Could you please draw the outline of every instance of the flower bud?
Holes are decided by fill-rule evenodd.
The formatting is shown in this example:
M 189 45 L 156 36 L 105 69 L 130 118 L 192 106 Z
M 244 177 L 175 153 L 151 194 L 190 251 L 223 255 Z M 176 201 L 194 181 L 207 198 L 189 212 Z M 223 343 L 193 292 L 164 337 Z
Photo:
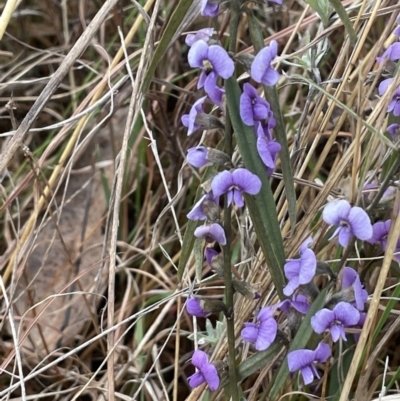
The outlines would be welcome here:
M 208 311 L 212 313 L 226 312 L 226 307 L 225 303 L 219 300 L 204 299 L 206 300 L 200 300 L 200 306 L 201 306 L 203 310 Z
M 260 297 L 260 296 L 254 288 L 247 282 L 243 280 L 242 281 L 235 279 L 233 279 L 232 283 L 235 290 L 241 294 L 247 299 L 251 301 L 252 300 L 261 298 Z
M 206 130 L 215 129 L 224 129 L 225 126 L 219 118 L 211 114 L 200 113 L 196 115 L 195 122 L 195 123 L 199 125 L 204 129 Z
M 211 222 L 219 222 L 220 220 L 221 209 L 220 208 L 216 203 L 209 200 L 205 200 L 202 206 L 203 212 Z
M 231 168 L 233 168 L 233 165 L 231 160 L 229 156 L 225 153 L 216 149 L 211 148 L 207 148 L 208 153 L 207 154 L 207 160 L 214 164 L 221 165 Z
M 233 57 L 235 61 L 236 61 L 242 65 L 249 73 L 251 69 L 251 66 L 255 58 L 253 55 L 245 53 L 245 54 L 236 55 Z

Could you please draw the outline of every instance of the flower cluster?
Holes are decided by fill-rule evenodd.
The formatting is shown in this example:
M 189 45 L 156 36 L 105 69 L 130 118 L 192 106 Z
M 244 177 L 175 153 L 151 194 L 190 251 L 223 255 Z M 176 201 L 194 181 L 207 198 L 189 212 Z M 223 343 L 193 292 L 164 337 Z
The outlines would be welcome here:
M 220 198 L 225 195 L 227 206 L 243 207 L 245 203 L 244 194 L 256 195 L 260 192 L 262 183 L 259 177 L 245 168 L 235 165 L 226 153 L 200 145 L 193 148 L 188 149 L 187 160 L 193 167 L 200 168 L 208 164 L 223 166 L 223 170 L 219 172 L 210 180 L 206 192 L 187 215 L 190 220 L 205 220 L 204 224 L 197 227 L 194 234 L 198 241 L 204 240 L 209 246 L 205 247 L 204 256 L 214 273 L 222 277 L 221 259 L 223 254 L 216 250 L 224 247 L 228 242 L 221 221 Z M 190 47 L 188 54 L 189 65 L 200 70 L 197 89 L 204 89 L 205 95 L 196 99 L 188 114 L 181 116 L 182 123 L 187 129 L 187 134 L 191 135 L 198 129 L 222 128 L 224 124 L 216 117 L 206 113 L 206 104 L 210 102 L 221 108 L 225 91 L 221 83 L 234 75 L 235 63 L 225 49 L 212 39 L 214 32 L 213 28 L 204 28 L 195 33 L 187 35 L 185 43 Z M 240 98 L 240 115 L 245 125 L 254 126 L 254 134 L 257 139 L 257 148 L 261 159 L 264 163 L 268 174 L 273 172 L 278 153 L 282 147 L 273 139 L 273 132 L 276 122 L 269 103 L 259 95 L 257 89 L 249 83 L 244 83 L 243 92 Z M 256 349 L 265 349 L 275 340 L 277 324 L 270 310 L 261 310 L 257 323 L 248 323 L 244 331 L 244 336 L 250 341 L 254 341 Z M 277 54 L 277 42 L 272 42 L 270 46 L 263 49 L 255 56 L 250 69 L 251 78 L 256 82 L 266 85 L 275 85 L 279 78 L 279 73 L 272 68 L 271 63 Z M 197 369 L 196 373 L 189 378 L 189 386 L 194 387 L 206 382 L 211 390 L 215 390 L 219 384 L 218 372 L 214 365 L 208 362 L 207 354 L 197 350 L 193 355 L 192 362 Z M 224 311 L 224 305 L 221 301 L 202 300 L 192 297 L 187 300 L 186 309 L 188 313 L 199 318 L 204 318 L 215 312 Z M 249 299 L 259 299 L 259 294 L 244 280 L 233 279 L 233 288 Z M 203 1 L 201 3 L 201 15 L 216 17 L 221 11 L 219 1 Z
M 375 58 L 380 65 L 388 61 L 395 62 L 400 60 L 400 16 L 397 20 L 398 25 L 393 33 L 397 37 L 397 41 L 390 45 L 384 52 L 382 56 Z M 389 113 L 393 113 L 394 116 L 400 116 L 400 87 L 397 87 L 393 93 L 391 102 L 389 104 L 387 111 Z M 383 96 L 387 91 L 393 80 L 393 78 L 387 78 L 381 82 L 378 88 L 378 92 L 380 96 Z M 396 133 L 400 129 L 400 125 L 396 123 L 389 126 L 387 130 L 394 138 Z

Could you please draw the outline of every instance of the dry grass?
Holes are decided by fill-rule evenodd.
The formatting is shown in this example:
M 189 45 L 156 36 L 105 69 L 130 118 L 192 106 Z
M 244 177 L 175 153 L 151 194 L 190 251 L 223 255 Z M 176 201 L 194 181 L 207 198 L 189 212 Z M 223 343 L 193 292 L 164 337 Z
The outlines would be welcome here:
M 183 163 L 186 149 L 199 143 L 199 135 L 188 137 L 179 120 L 193 102 L 197 76 L 187 65 L 183 32 L 206 26 L 206 20 L 190 13 L 156 68 L 150 88 L 144 87 L 155 49 L 178 2 L 152 1 L 140 2 L 144 10 L 138 12 L 135 2 L 104 2 L 105 13 L 99 12 L 102 2 L 43 2 L 20 3 L 9 22 L 0 47 L 0 125 L 2 134 L 0 161 L 0 252 L 2 315 L 0 398 L 5 399 L 103 400 L 226 399 L 223 390 L 208 396 L 203 386 L 191 392 L 187 383 L 193 342 L 186 337 L 204 322 L 195 321 L 184 311 L 185 298 L 194 291 L 221 299 L 223 283 L 204 268 L 199 283 L 195 278 L 195 260 L 192 256 L 180 284 L 176 274 L 186 222 L 201 176 Z M 395 1 L 344 1 L 358 37 L 357 45 L 351 46 L 338 19 L 326 28 L 304 2 L 285 1 L 282 7 L 252 4 L 264 27 L 266 43 L 276 38 L 281 52 L 276 66 L 286 72 L 277 85 L 294 164 L 298 219 L 292 234 L 279 167 L 272 182 L 287 257 L 292 257 L 312 229 L 319 258 L 337 267 L 341 264 L 332 244 L 324 240 L 326 229 L 318 214 L 330 195 L 361 202 L 364 182 L 383 183 L 390 158 L 399 151 L 385 136 L 389 97 L 378 98 L 376 89 L 383 76 L 374 59 L 388 46 L 400 7 Z M 385 356 L 390 356 L 386 384 L 399 368 L 398 351 L 399 322 L 397 309 L 390 312 L 379 335 L 373 339 L 374 329 L 399 281 L 399 268 L 391 259 L 400 230 L 398 217 L 385 258 L 371 247 L 366 254 L 350 253 L 348 262 L 361 272 L 371 297 L 368 318 L 360 339 L 348 352 L 355 355 L 350 370 L 347 358 L 340 356 L 327 367 L 316 394 L 324 400 L 333 395 L 328 383 L 335 364 L 344 375 L 335 379 L 341 389 L 341 401 L 351 396 L 357 401 L 376 398 L 382 384 Z M 237 212 L 233 245 L 239 274 L 258 287 L 264 305 L 273 303 L 278 298 L 248 216 Z M 259 400 L 282 361 L 283 352 L 241 383 L 247 400 Z M 325 42 L 328 49 L 319 69 L 322 83 L 315 83 L 304 69 L 288 64 Z M 257 305 L 238 296 L 235 310 L 239 363 L 254 352 L 240 341 L 240 330 L 252 315 Z M 239 27 L 239 53 L 253 52 L 244 16 Z M 213 350 L 213 360 L 225 360 L 227 351 L 226 336 L 222 336 Z M 296 381 L 288 380 L 282 394 L 297 394 L 291 399 L 313 399 L 310 395 L 298 393 Z M 375 219 L 389 218 L 395 202 L 371 213 Z M 219 17 L 219 36 L 223 43 L 227 38 L 227 13 Z M 216 145 L 221 138 L 217 131 L 207 134 L 207 146 Z M 89 34 L 86 43 L 76 42 L 83 32 Z M 362 359 L 363 375 L 355 362 Z M 398 181 L 398 170 L 390 179 Z M 42 129 L 59 123 L 56 128 Z

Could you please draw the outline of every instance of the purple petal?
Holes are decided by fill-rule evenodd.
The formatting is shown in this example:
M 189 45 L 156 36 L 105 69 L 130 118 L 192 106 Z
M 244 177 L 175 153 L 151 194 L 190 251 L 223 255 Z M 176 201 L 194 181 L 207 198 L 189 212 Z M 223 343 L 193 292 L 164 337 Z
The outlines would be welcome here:
M 188 149 L 187 160 L 191 165 L 198 168 L 202 167 L 208 163 L 208 161 L 207 157 L 208 151 L 206 147 L 202 146 L 197 146 L 199 147 L 190 148 Z
M 328 309 L 324 308 L 317 312 L 311 319 L 311 325 L 313 329 L 316 333 L 321 334 L 331 326 L 334 321 L 335 317 L 335 313 L 332 311 Z
M 203 211 L 202 206 L 204 201 L 207 197 L 207 195 L 204 195 L 194 206 L 192 210 L 187 214 L 187 218 L 191 220 L 202 220 L 206 219 L 206 216 Z
M 209 363 L 207 364 L 201 368 L 201 372 L 210 389 L 210 390 L 214 391 L 218 389 L 220 382 L 220 381 L 216 367 L 213 364 Z
M 295 290 L 299 287 L 299 284 L 298 277 L 296 277 L 288 281 L 287 285 L 283 288 L 283 291 L 284 295 L 288 296 L 292 295 Z
M 368 294 L 366 290 L 364 290 L 360 280 L 359 276 L 357 276 L 353 284 L 353 286 L 355 297 L 356 305 L 357 309 L 361 310 L 361 312 L 364 308 L 364 305 L 368 298 Z
M 213 45 L 209 47 L 208 55 L 208 59 L 212 65 L 215 73 L 225 79 L 229 78 L 233 75 L 234 69 L 234 65 L 233 61 L 229 56 L 225 49 L 217 45 Z
M 357 272 L 353 269 L 349 267 L 344 267 L 343 271 L 342 280 L 342 289 L 352 286 L 358 276 Z
M 232 173 L 228 172 L 230 171 L 225 170 L 217 174 L 213 179 L 211 185 L 212 190 L 214 195 L 216 196 L 220 196 L 228 192 L 233 184 L 233 178 Z
M 233 200 L 235 204 L 239 207 L 243 207 L 244 205 L 244 200 L 242 194 L 239 190 L 235 188 L 230 192 L 233 193 Z M 228 207 L 230 203 L 228 201 Z
M 197 372 L 195 373 L 189 377 L 188 378 L 189 384 L 191 388 L 195 388 L 199 386 L 205 382 L 205 378 L 203 376 L 200 372 Z
M 276 308 L 268 307 L 263 307 L 260 311 L 257 316 L 257 320 L 261 322 L 267 321 L 269 319 L 273 317 L 275 311 L 274 309 Z
M 395 123 L 393 124 L 392 124 L 387 127 L 387 131 L 391 136 L 393 140 L 397 140 L 398 137 L 400 132 L 400 124 L 396 123 Z
M 296 350 L 288 353 L 288 364 L 289 370 L 290 372 L 294 372 L 303 368 L 311 364 L 314 360 L 315 352 L 311 350 L 303 349 L 299 349 L 301 350 Z
M 338 232 L 339 234 L 338 238 L 339 244 L 345 247 L 347 246 L 352 236 L 352 232 L 350 228 L 345 226 L 342 226 Z
M 199 40 L 194 43 L 190 49 L 188 55 L 188 59 L 189 65 L 193 68 L 203 68 L 203 62 L 204 60 L 208 60 L 208 55 L 209 47 L 206 42 L 202 41 L 204 40 Z
M 201 370 L 201 369 L 204 365 L 208 363 L 208 358 L 207 354 L 203 351 L 199 350 L 197 350 L 193 353 L 192 358 L 192 364 L 196 367 Z
M 384 222 L 382 221 L 376 222 L 372 227 L 373 232 L 372 236 L 366 241 L 372 244 L 386 240 L 386 238 L 389 232 L 391 224 L 391 220 L 389 219 Z
M 244 124 L 248 125 L 249 126 L 253 126 L 254 124 L 253 109 L 252 99 L 249 95 L 244 92 L 241 96 L 240 99 L 240 107 L 239 109 L 241 118 Z
M 281 145 L 275 141 L 267 139 L 267 137 L 258 135 L 257 140 L 257 150 L 260 157 L 265 165 L 273 170 L 275 167 L 275 162 L 277 153 L 281 150 Z
M 319 343 L 319 344 L 315 351 L 315 361 L 322 363 L 326 362 L 327 360 L 331 355 L 331 349 L 329 345 L 325 343 Z
M 350 304 L 346 302 L 339 302 L 335 307 L 333 310 L 336 320 L 341 322 L 344 326 L 352 326 L 357 324 L 359 320 L 360 316 L 360 315 L 359 311 Z
M 330 331 L 333 342 L 337 342 L 341 336 L 344 341 L 347 341 L 343 327 L 340 325 L 333 325 L 330 329 Z
M 393 80 L 393 78 L 388 78 L 381 82 L 378 88 L 379 97 L 380 96 L 382 96 L 387 90 Z
M 203 310 L 200 305 L 200 301 L 198 299 L 194 298 L 189 298 L 186 304 L 186 309 L 189 314 L 193 316 L 200 317 L 205 317 L 209 315 L 210 313 Z
M 213 71 L 211 71 L 207 76 L 204 83 L 204 89 L 206 93 L 211 97 L 209 98 L 214 98 L 216 94 L 215 92 L 217 87 L 217 78 L 218 78 L 217 74 Z
M 253 108 L 254 119 L 257 120 L 261 120 L 265 119 L 268 115 L 269 111 L 269 109 L 264 103 L 260 102 L 259 102 L 255 104 Z M 263 100 L 262 98 L 259 99 Z
M 307 297 L 301 294 L 298 294 L 298 295 L 294 297 L 291 303 L 292 306 L 299 312 L 303 314 L 306 314 L 308 311 L 310 307 L 309 303 L 308 302 Z
M 307 385 L 311 383 L 314 379 L 314 370 L 309 366 L 307 366 L 301 369 L 301 373 L 302 375 L 304 384 Z
M 299 284 L 306 284 L 310 282 L 313 278 L 315 276 L 316 268 L 317 263 L 315 254 L 311 249 L 307 249 L 302 253 L 301 258 L 301 266 L 299 274 Z
M 352 231 L 357 238 L 361 240 L 367 240 L 372 237 L 373 232 L 371 223 L 370 219 L 368 215 L 362 208 L 358 207 L 353 207 L 350 212 L 348 218 L 350 225 Z
M 240 168 L 235 170 L 232 174 L 233 184 L 237 186 L 241 191 L 249 194 L 254 195 L 258 194 L 261 188 L 262 183 L 258 176 L 243 168 Z
M 376 59 L 378 63 L 382 63 L 384 60 L 388 59 L 394 62 L 400 59 L 400 42 L 396 42 L 392 44 L 391 44 L 382 55 L 381 57 L 377 57 Z
M 347 220 L 347 217 L 351 209 L 351 205 L 345 200 L 338 200 L 340 201 L 329 202 L 325 207 L 322 215 L 323 219 L 327 224 L 332 225 L 339 225 L 341 222 L 341 220 Z
M 292 280 L 296 278 L 298 278 L 301 266 L 301 259 L 290 259 L 285 263 L 284 268 L 285 277 L 289 280 Z
M 246 326 L 241 332 L 241 335 L 244 341 L 250 342 L 251 343 L 255 343 L 257 339 L 258 333 L 258 329 L 257 329 L 255 324 L 253 323 L 245 323 L 245 327 Z
M 276 84 L 279 78 L 279 74 L 270 66 L 272 60 L 276 57 L 277 51 L 277 41 L 272 41 L 269 47 L 262 49 L 256 56 L 252 64 L 251 69 L 251 76 L 255 81 L 259 83 L 263 83 L 271 86 Z
M 206 16 L 215 17 L 218 15 L 219 11 L 219 5 L 218 3 L 214 4 L 213 3 L 208 1 L 209 0 L 202 0 L 200 9 L 201 15 Z
M 210 227 L 210 233 L 213 238 L 220 244 L 222 245 L 226 245 L 226 238 L 224 230 L 219 224 L 215 223 L 212 223 Z
M 223 95 L 225 94 L 225 90 L 221 88 L 217 85 L 213 86 L 215 87 L 210 87 L 208 93 L 208 95 L 213 103 L 218 106 L 221 106 L 222 100 Z
M 275 340 L 278 326 L 276 320 L 271 318 L 262 322 L 260 326 L 257 339 L 255 344 L 255 348 L 260 351 L 267 349 L 271 344 Z
M 193 34 L 188 34 L 185 39 L 185 43 L 189 46 L 192 46 L 196 41 L 201 40 L 208 42 L 209 38 L 213 35 L 215 29 L 211 28 L 204 28 Z
M 215 268 L 212 264 L 212 261 L 215 256 L 219 255 L 219 253 L 214 249 L 210 247 L 206 247 L 205 252 L 205 257 L 207 262 L 213 270 Z

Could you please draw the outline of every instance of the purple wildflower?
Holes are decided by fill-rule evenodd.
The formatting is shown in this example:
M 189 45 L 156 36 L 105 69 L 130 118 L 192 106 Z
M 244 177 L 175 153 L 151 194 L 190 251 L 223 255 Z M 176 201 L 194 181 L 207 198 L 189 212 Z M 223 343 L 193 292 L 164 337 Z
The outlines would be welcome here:
M 279 78 L 279 74 L 276 70 L 271 67 L 271 62 L 276 56 L 278 47 L 277 42 L 273 40 L 269 46 L 262 49 L 256 56 L 252 64 L 251 69 L 251 76 L 256 82 L 264 84 L 268 86 L 274 86 L 278 82 Z
M 216 367 L 211 363 L 208 362 L 208 357 L 206 353 L 200 350 L 196 350 L 192 356 L 192 364 L 199 370 L 189 377 L 189 385 L 193 388 L 197 387 L 206 382 L 211 390 L 214 391 L 218 389 L 220 381 Z
M 206 194 L 196 203 L 191 211 L 187 214 L 187 218 L 191 220 L 204 220 L 208 217 L 205 214 L 203 210 L 203 205 L 206 200 L 213 202 L 217 204 L 219 203 L 219 197 L 215 197 L 211 191 L 207 194 Z
M 198 168 L 202 167 L 208 163 L 207 154 L 208 152 L 206 147 L 202 146 L 196 146 L 198 147 L 190 148 L 188 149 L 187 160 L 191 165 Z
M 320 334 L 329 329 L 333 341 L 337 342 L 340 337 L 345 341 L 347 340 L 345 334 L 344 327 L 354 326 L 358 323 L 360 316 L 359 311 L 350 304 L 346 302 L 340 302 L 331 310 L 324 308 L 317 312 L 311 319 L 311 325 L 316 333 Z
M 206 96 L 204 96 L 196 101 L 193 105 L 189 113 L 182 116 L 181 119 L 183 125 L 188 128 L 188 132 L 187 135 L 189 136 L 195 131 L 200 128 L 200 124 L 196 123 L 196 118 L 198 114 L 203 113 L 204 113 L 204 111 L 202 106 L 206 98 Z
M 275 340 L 278 326 L 277 323 L 273 317 L 274 309 L 269 307 L 265 307 L 260 310 L 257 316 L 256 323 L 248 322 L 244 322 L 245 328 L 241 331 L 241 335 L 244 341 L 246 341 L 255 344 L 255 348 L 259 351 L 267 349 L 271 344 Z
M 200 300 L 199 300 L 195 298 L 190 298 L 189 300 L 188 298 L 186 305 L 186 309 L 189 314 L 193 316 L 200 317 L 206 317 L 211 314 L 209 313 L 211 312 L 206 311 L 201 307 Z
M 383 251 L 386 251 L 387 247 L 387 240 L 389 233 L 391 225 L 391 220 L 389 219 L 384 222 L 382 221 L 377 222 L 372 226 L 373 228 L 373 233 L 372 237 L 368 240 L 369 243 L 374 244 L 379 243 Z M 396 249 L 397 251 L 400 247 L 400 239 L 399 237 L 396 245 Z M 395 255 L 396 260 L 400 261 L 400 255 Z
M 272 116 L 266 125 L 258 124 L 257 131 L 257 150 L 259 155 L 263 162 L 266 166 L 268 175 L 271 175 L 275 168 L 275 164 L 277 156 L 281 149 L 281 145 L 274 139 L 272 138 L 271 127 L 275 127 L 275 120 Z
M 338 235 L 338 242 L 344 247 L 346 247 L 352 235 L 354 235 L 361 240 L 368 240 L 372 235 L 372 227 L 369 216 L 367 214 L 361 207 L 352 207 L 348 201 L 344 200 L 340 200 L 338 201 L 330 202 L 324 208 L 322 217 L 325 222 L 331 225 L 337 225 L 338 227 L 330 238 L 330 239 Z
M 218 1 L 212 0 L 202 0 L 201 3 L 201 7 L 200 9 L 201 15 L 206 16 L 215 17 L 218 15 L 219 11 L 219 5 Z
M 296 309 L 299 313 L 305 314 L 307 313 L 310 307 L 308 300 L 306 296 L 302 294 L 297 294 L 292 297 L 292 299 L 286 299 L 276 305 L 276 307 L 281 309 L 283 312 L 288 313 L 289 309 L 292 307 Z
M 388 47 L 382 55 L 382 56 L 376 58 L 376 61 L 380 64 L 384 62 L 384 61 L 388 59 L 394 62 L 400 59 L 400 42 L 395 42 Z
M 398 87 L 395 91 L 392 97 L 392 99 L 388 107 L 387 112 L 393 112 L 394 117 L 395 116 L 400 116 L 400 87 Z M 388 78 L 381 82 L 378 88 L 378 92 L 381 97 L 387 90 L 391 83 L 393 79 L 394 78 Z
M 387 131 L 391 136 L 393 141 L 397 141 L 399 139 L 400 135 L 400 124 L 396 123 L 395 123 L 393 124 L 392 124 L 387 127 Z
M 315 274 L 316 270 L 316 265 L 317 263 L 315 253 L 307 247 L 312 241 L 312 237 L 308 237 L 302 244 L 299 249 L 300 257 L 299 259 L 288 259 L 284 266 L 285 277 L 289 280 L 287 285 L 284 287 L 283 292 L 286 296 L 290 296 L 299 286 L 311 282 Z
M 231 172 L 226 170 L 217 174 L 212 181 L 211 186 L 213 192 L 216 197 L 226 193 L 228 197 L 228 204 L 229 206 L 234 199 L 235 204 L 241 208 L 244 204 L 242 192 L 254 195 L 258 194 L 261 188 L 261 181 L 258 176 L 243 168 L 239 168 Z
M 301 349 L 293 351 L 288 354 L 288 364 L 290 372 L 294 372 L 300 370 L 303 378 L 304 384 L 307 385 L 311 383 L 314 379 L 314 377 L 320 378 L 320 377 L 316 368 L 315 363 L 319 362 L 320 363 L 326 362 L 331 355 L 331 350 L 328 344 L 320 343 L 315 350 Z
M 358 310 L 362 311 L 364 309 L 364 305 L 368 298 L 368 292 L 364 289 L 359 276 L 355 270 L 349 267 L 344 267 L 343 271 L 342 280 L 342 289 L 346 288 L 351 287 L 353 288 L 355 300 L 355 304 Z
M 193 68 L 197 67 L 202 69 L 202 71 L 197 86 L 199 90 L 203 86 L 210 99 L 219 106 L 222 96 L 222 91 L 217 85 L 218 76 L 227 79 L 233 75 L 234 69 L 234 64 L 225 49 L 217 45 L 208 46 L 208 44 L 202 40 L 200 40 L 195 42 L 189 51 L 188 56 L 189 65 Z
M 219 224 L 215 223 L 209 225 L 198 226 L 194 232 L 194 235 L 199 238 L 203 238 L 208 242 L 212 242 L 217 241 L 218 243 L 222 245 L 226 245 L 226 238 L 224 230 Z
M 253 126 L 255 121 L 259 121 L 267 118 L 268 114 L 270 110 L 270 106 L 268 102 L 260 96 L 258 94 L 256 89 L 249 83 L 245 83 L 243 87 L 243 92 L 240 98 L 240 115 L 244 124 L 249 126 Z
M 212 269 L 216 269 L 215 268 L 212 263 L 215 256 L 219 255 L 219 252 L 218 252 L 214 249 L 210 247 L 206 247 L 205 250 L 205 257 L 208 264 Z
M 203 40 L 204 42 L 208 42 L 210 38 L 213 34 L 215 29 L 211 28 L 203 28 L 198 31 L 194 34 L 188 34 L 186 37 L 185 42 L 190 48 L 193 44 L 199 40 Z

